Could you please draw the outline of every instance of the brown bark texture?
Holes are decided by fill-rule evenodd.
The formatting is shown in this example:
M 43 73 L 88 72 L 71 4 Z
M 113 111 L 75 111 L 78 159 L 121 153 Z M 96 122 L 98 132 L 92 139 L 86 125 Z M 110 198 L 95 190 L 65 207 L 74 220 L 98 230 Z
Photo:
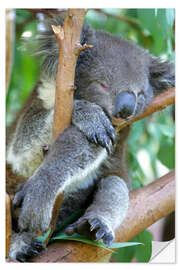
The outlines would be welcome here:
M 80 45 L 80 36 L 86 11 L 85 9 L 69 9 L 66 15 L 63 26 L 56 26 L 52 25 L 52 28 L 56 37 L 59 47 L 59 53 L 58 68 L 56 78 L 56 92 L 54 112 L 53 137 L 53 143 L 58 135 L 64 131 L 70 124 L 72 116 L 73 106 L 74 85 L 75 71 L 78 54 L 82 51 L 93 47 L 90 45 Z M 50 233 L 47 239 L 45 244 L 47 244 L 53 232 L 54 227 L 63 198 L 65 194 L 59 194 L 55 202 L 53 209 L 52 217 L 50 227 Z
M 116 231 L 116 242 L 126 242 L 131 239 L 143 230 L 161 218 L 169 214 L 174 211 L 175 207 L 175 172 L 171 170 L 171 172 L 160 178 L 154 182 L 142 188 L 134 190 L 130 194 L 130 203 L 128 212 L 126 218 Z M 111 251 L 98 247 L 74 241 L 56 241 L 50 245 L 39 255 L 31 260 L 33 262 L 103 262 L 108 261 L 111 254 Z
M 11 201 L 9 196 L 6 192 L 6 257 L 8 256 L 10 244 L 11 236 L 12 232 L 11 227 L 12 229 L 11 211 Z
M 71 121 L 72 114 L 73 108 L 74 80 L 76 63 L 78 55 L 81 51 L 93 47 L 86 45 L 82 46 L 80 43 L 80 36 L 86 10 L 84 9 L 69 9 L 65 18 L 63 26 L 51 26 L 54 32 L 59 46 L 59 56 L 58 69 L 56 79 L 56 87 L 55 110 L 54 115 L 53 138 L 53 142 L 57 136 L 67 128 Z

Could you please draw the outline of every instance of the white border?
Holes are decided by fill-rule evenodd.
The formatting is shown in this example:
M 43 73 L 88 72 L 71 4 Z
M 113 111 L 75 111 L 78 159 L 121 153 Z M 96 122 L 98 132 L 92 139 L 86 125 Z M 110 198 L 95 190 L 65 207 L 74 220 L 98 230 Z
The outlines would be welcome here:
M 0 196 L 1 200 L 0 215 L 1 225 L 0 229 L 1 239 L 0 261 L 2 265 L 7 268 L 13 268 L 18 267 L 19 269 L 24 266 L 28 268 L 45 267 L 45 268 L 51 266 L 48 264 L 15 264 L 13 263 L 5 264 L 4 259 L 5 250 L 4 248 L 5 230 L 5 226 L 4 222 L 5 218 L 4 204 L 5 198 L 5 186 L 4 182 L 5 176 L 4 170 L 5 144 L 5 130 L 4 126 L 5 120 L 5 67 L 5 43 L 4 45 L 5 35 L 5 8 L 53 8 L 60 7 L 64 8 L 69 7 L 74 7 L 78 8 L 82 7 L 89 8 L 103 8 L 101 7 L 111 8 L 176 8 L 176 29 L 178 29 L 179 23 L 180 13 L 179 15 L 178 1 L 174 0 L 168 1 L 161 0 L 141 1 L 138 0 L 134 1 L 128 1 L 130 0 L 122 1 L 118 0 L 98 1 L 90 0 L 92 1 L 76 1 L 50 1 L 49 3 L 41 0 L 21 1 L 23 0 L 15 1 L 11 1 L 7 0 L 5 1 L 1 1 L 0 16 L 0 23 L 1 27 L 0 36 L 1 34 L 0 41 L 1 39 L 0 46 L 0 59 L 1 70 L 0 75 L 1 79 L 0 102 L 1 100 L 0 110 L 1 114 L 0 129 L 1 134 L 0 147 L 0 163 L 1 181 Z M 82 268 L 103 267 L 103 270 L 107 267 L 109 270 L 109 267 L 120 270 L 120 268 L 127 269 L 133 266 L 133 269 L 137 269 L 147 267 L 153 267 L 153 269 L 159 268 L 161 266 L 154 264 L 139 264 L 135 263 L 127 264 L 97 264 L 57 264 L 53 263 L 53 268 L 61 268 L 74 267 L 78 269 Z M 178 105 L 176 101 L 176 117 L 177 121 L 176 126 L 176 149 L 180 149 L 179 142 L 178 138 L 180 137 L 178 133 L 179 130 L 178 117 L 180 115 Z M 179 232 L 178 234 L 179 227 L 177 223 L 179 224 L 179 216 L 177 212 L 176 217 L 176 234 L 178 239 L 177 241 L 179 244 Z M 179 262 L 177 257 L 177 264 L 172 264 L 170 267 L 169 264 L 164 264 L 162 265 L 164 269 L 171 267 L 178 267 Z M 176 88 L 176 99 L 179 100 L 178 93 L 180 90 L 178 86 L 178 77 L 177 75 Z M 179 180 L 179 170 L 177 165 L 176 176 L 177 182 L 177 186 L 179 186 L 178 182 Z M 178 32 L 177 35 L 176 41 L 176 45 L 177 51 L 179 47 L 178 36 Z M 178 57 L 176 58 L 177 63 L 176 66 L 176 70 L 178 70 Z M 176 197 L 178 202 L 178 195 L 177 197 Z M 178 203 L 176 202 L 176 208 Z M 176 252 L 177 256 L 178 254 L 177 250 Z M 178 51 L 176 54 L 178 56 Z M 177 163 L 178 166 L 178 160 Z

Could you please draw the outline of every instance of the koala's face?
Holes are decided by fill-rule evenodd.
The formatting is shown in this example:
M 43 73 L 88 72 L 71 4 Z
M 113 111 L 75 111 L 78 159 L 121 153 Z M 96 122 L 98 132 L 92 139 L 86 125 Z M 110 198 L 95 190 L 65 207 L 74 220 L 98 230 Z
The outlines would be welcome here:
M 80 55 L 78 67 L 76 73 L 77 96 L 96 103 L 105 109 L 110 115 L 127 119 L 142 112 L 152 100 L 153 96 L 153 88 L 150 83 L 150 67 L 153 58 L 148 52 L 132 43 L 99 31 L 95 35 L 93 42 L 89 41 L 89 44 L 93 44 L 94 47 Z

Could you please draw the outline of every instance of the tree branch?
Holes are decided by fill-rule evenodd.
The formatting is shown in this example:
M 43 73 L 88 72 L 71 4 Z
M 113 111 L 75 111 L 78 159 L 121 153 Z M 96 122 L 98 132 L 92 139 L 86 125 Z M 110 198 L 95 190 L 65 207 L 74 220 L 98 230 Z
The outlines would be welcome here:
M 173 170 L 171 172 L 152 183 L 142 188 L 135 190 L 130 193 L 130 204 L 128 212 L 126 218 L 116 231 L 116 241 L 124 242 L 131 239 L 143 230 L 161 218 L 169 214 L 174 211 L 175 207 L 175 174 Z M 31 262 L 99 262 L 103 262 L 108 261 L 111 255 L 111 252 L 102 248 L 74 241 L 56 241 L 50 245 L 39 255 L 31 260 Z
M 53 138 L 53 142 L 57 136 L 67 128 L 71 121 L 72 114 L 73 108 L 74 80 L 75 70 L 77 58 L 81 51 L 93 47 L 89 45 L 80 46 L 80 36 L 86 10 L 84 9 L 69 9 L 65 18 L 63 26 L 51 26 L 54 32 L 59 46 L 59 56 L 58 69 L 56 79 L 56 89 L 55 110 L 54 115 Z
M 85 9 L 69 9 L 66 15 L 63 26 L 52 26 L 55 35 L 59 46 L 59 53 L 58 68 L 56 78 L 56 92 L 54 114 L 53 137 L 53 143 L 58 135 L 64 131 L 70 124 L 72 116 L 73 106 L 74 85 L 75 69 L 78 55 L 81 51 L 93 47 L 90 45 L 86 45 L 86 43 L 83 47 L 80 43 L 80 36 L 86 11 Z M 64 195 L 65 194 L 59 194 L 54 204 L 50 227 L 50 234 L 46 240 L 45 244 L 47 244 L 53 232 L 56 220 Z
M 134 26 L 135 25 L 139 25 L 140 23 L 136 20 L 126 17 L 121 15 L 111 14 L 102 10 L 103 9 L 93 9 L 100 14 L 105 15 L 105 16 L 113 18 L 119 20 L 123 21 L 127 23 L 129 23 L 129 24 Z
M 135 122 L 148 116 L 155 112 L 162 110 L 168 106 L 175 103 L 175 89 L 173 88 L 169 90 L 155 97 L 152 102 L 146 109 L 143 113 L 130 120 L 124 120 L 120 118 L 111 118 L 113 123 L 116 127 L 116 130 L 119 131 L 126 127 L 126 126 L 130 125 Z

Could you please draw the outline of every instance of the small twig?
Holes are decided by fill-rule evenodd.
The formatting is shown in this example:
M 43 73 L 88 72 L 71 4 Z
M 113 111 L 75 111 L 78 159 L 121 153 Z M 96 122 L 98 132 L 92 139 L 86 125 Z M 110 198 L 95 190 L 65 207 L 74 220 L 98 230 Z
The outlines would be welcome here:
M 93 47 L 93 45 L 88 45 L 86 44 L 82 45 L 79 43 L 75 45 L 74 54 L 78 56 L 80 53 L 80 52 Z
M 109 17 L 119 20 L 123 21 L 132 25 L 137 25 L 141 24 L 137 21 L 127 17 L 121 15 L 111 14 L 106 12 L 101 9 L 95 9 L 96 13 L 97 11 L 98 13 L 106 16 Z

